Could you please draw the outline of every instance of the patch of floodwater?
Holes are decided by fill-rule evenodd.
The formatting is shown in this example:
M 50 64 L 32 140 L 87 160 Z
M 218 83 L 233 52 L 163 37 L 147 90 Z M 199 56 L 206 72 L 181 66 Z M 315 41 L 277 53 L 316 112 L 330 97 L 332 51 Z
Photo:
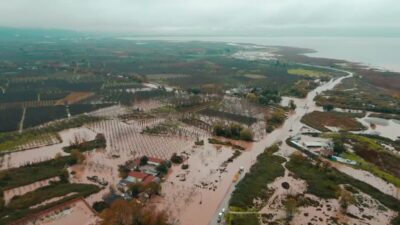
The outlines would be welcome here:
M 393 184 L 389 183 L 367 171 L 352 168 L 352 167 L 343 164 L 332 162 L 331 165 L 335 168 L 344 173 L 356 179 L 364 182 L 374 187 L 379 190 L 383 193 L 390 195 L 400 200 L 400 190 L 396 188 Z
M 304 126 L 300 121 L 301 117 L 310 110 L 319 109 L 313 100 L 316 94 L 332 88 L 346 77 L 343 77 L 326 83 L 310 92 L 305 99 L 292 98 L 297 106 L 295 112 L 291 114 L 282 126 L 266 136 L 259 141 L 253 142 L 250 150 L 244 152 L 226 167 L 226 172 L 220 174 L 216 173 L 207 176 L 206 179 L 215 179 L 218 184 L 216 189 L 206 190 L 193 185 L 197 184 L 189 174 L 186 178 L 186 181 L 182 182 L 176 176 L 182 169 L 174 167 L 174 171 L 164 183 L 162 189 L 165 196 L 156 201 L 156 206 L 171 210 L 172 217 L 177 219 L 173 224 L 188 224 L 195 225 L 212 224 L 217 224 L 217 215 L 221 208 L 227 208 L 230 196 L 235 186 L 233 178 L 238 171 L 240 167 L 244 166 L 244 173 L 248 172 L 250 168 L 255 162 L 258 155 L 263 152 L 265 148 L 277 142 L 282 142 L 282 151 L 277 152 L 283 156 L 287 156 L 296 150 L 286 145 L 284 141 L 290 136 L 297 133 Z M 205 171 L 210 171 L 211 167 L 217 168 L 217 164 L 212 163 L 207 165 L 201 163 L 201 154 L 197 156 L 193 155 L 189 158 L 189 168 L 191 168 L 192 174 L 200 174 Z M 215 151 L 214 147 L 210 148 L 207 142 L 204 146 L 194 151 L 196 152 L 207 151 Z M 205 158 L 215 160 L 220 157 L 211 154 Z M 202 176 L 195 176 L 194 179 L 200 181 Z M 225 152 L 226 147 L 222 147 L 222 152 Z M 349 72 L 347 77 L 353 76 Z M 232 154 L 232 150 L 228 149 L 229 153 Z M 220 162 L 224 160 L 220 159 Z
M 51 203 L 56 202 L 60 200 L 79 193 L 75 192 L 71 192 L 66 195 L 57 197 L 54 197 L 50 199 L 48 199 L 38 204 L 34 205 L 28 208 L 33 209 L 34 209 Z
M 232 57 L 234 58 L 252 61 L 257 60 L 273 60 L 277 59 L 277 54 L 267 50 L 269 49 L 265 49 L 265 51 L 258 50 L 256 51 L 239 51 L 233 54 Z
M 160 85 L 159 84 L 151 83 L 143 83 L 143 86 L 147 87 L 151 89 L 156 89 L 160 88 Z M 163 85 L 161 86 L 164 87 L 166 91 L 170 92 L 174 90 L 174 88 L 169 86 Z
M 338 112 L 351 113 L 363 113 L 363 110 L 348 109 L 342 108 L 334 108 L 334 111 Z
M 284 209 L 283 201 L 289 196 L 294 196 L 303 194 L 307 189 L 307 183 L 303 180 L 297 179 L 289 175 L 289 171 L 285 167 L 285 176 L 276 178 L 272 183 L 268 184 L 268 189 L 274 192 L 269 198 L 265 205 L 259 212 L 260 213 L 270 214 L 274 215 L 268 220 L 274 220 L 283 218 L 286 215 L 282 209 Z M 288 188 L 283 187 L 283 183 L 289 184 Z
M 363 117 L 365 118 L 357 118 L 358 121 L 368 128 L 366 131 L 362 131 L 354 132 L 355 133 L 361 133 L 374 134 L 394 140 L 398 139 L 400 135 L 399 130 L 400 132 L 400 121 L 392 119 L 389 120 L 381 118 L 367 117 Z
M 51 178 L 35 182 L 27 185 L 21 186 L 14 188 L 6 190 L 2 193 L 4 193 L 4 197 L 5 205 L 7 205 L 13 197 L 18 196 L 20 196 L 33 191 L 39 188 L 47 186 L 51 184 L 51 182 L 59 181 L 59 177 L 55 177 Z
M 233 154 L 233 150 L 225 146 L 215 146 L 206 142 L 204 146 L 197 147 L 188 152 L 189 158 L 185 163 L 189 165 L 188 169 L 184 170 L 179 166 L 173 166 L 171 174 L 168 176 L 166 181 L 162 183 L 162 197 L 156 200 L 156 206 L 167 211 L 171 214 L 172 218 L 177 218 L 178 221 L 174 221 L 174 224 L 184 224 L 199 225 L 208 224 L 209 220 L 217 209 L 221 199 L 234 183 L 232 182 L 234 174 L 238 171 L 238 167 L 232 163 L 228 164 L 225 172 L 219 170 L 222 164 Z
M 29 163 L 35 163 L 45 161 L 54 158 L 58 153 L 62 155 L 68 155 L 61 148 L 68 146 L 73 142 L 76 137 L 87 140 L 93 140 L 97 134 L 85 127 L 81 127 L 79 128 L 75 128 L 64 130 L 59 133 L 62 141 L 61 143 L 37 148 L 9 153 L 3 156 L 4 160 L 1 169 L 6 169 L 13 168 L 25 165 Z

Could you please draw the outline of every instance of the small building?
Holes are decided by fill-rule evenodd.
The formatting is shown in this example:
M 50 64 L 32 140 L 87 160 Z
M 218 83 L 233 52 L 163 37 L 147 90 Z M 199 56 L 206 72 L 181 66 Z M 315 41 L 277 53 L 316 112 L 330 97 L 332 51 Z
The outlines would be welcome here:
M 120 181 L 117 186 L 119 188 L 125 191 L 127 191 L 130 185 L 135 184 L 141 184 L 146 185 L 152 182 L 160 182 L 160 180 L 158 177 L 142 172 L 137 171 L 133 171 L 129 173 L 129 175 L 124 179 L 120 180 Z
M 131 183 L 140 183 L 145 181 L 146 179 L 149 180 L 149 176 L 151 178 L 155 178 L 155 177 L 149 174 L 143 172 L 133 171 L 131 172 L 130 172 L 128 176 L 123 180 L 125 180 Z

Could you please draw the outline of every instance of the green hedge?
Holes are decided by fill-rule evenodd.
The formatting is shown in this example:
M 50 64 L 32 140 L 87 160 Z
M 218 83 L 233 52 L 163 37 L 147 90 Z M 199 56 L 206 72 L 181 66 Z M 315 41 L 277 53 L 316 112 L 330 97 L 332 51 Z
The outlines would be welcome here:
M 290 161 L 286 165 L 287 168 L 299 177 L 307 182 L 308 186 L 308 192 L 319 197 L 324 198 L 336 198 L 336 194 L 339 189 L 339 184 L 348 184 L 356 188 L 369 195 L 375 199 L 379 201 L 384 205 L 391 209 L 396 211 L 400 211 L 400 201 L 391 196 L 385 194 L 381 192 L 377 189 L 373 187 L 368 184 L 351 177 L 336 170 L 328 167 L 323 167 L 316 165 L 314 165 L 308 160 L 303 157 L 297 157 L 292 157 Z
M 87 196 L 100 190 L 98 186 L 91 184 L 82 184 L 60 183 L 54 184 L 37 189 L 35 191 L 29 192 L 21 196 L 17 196 L 13 197 L 7 206 L 7 208 L 12 210 L 21 209 L 25 209 L 55 197 L 61 197 L 66 195 L 70 193 L 76 193 L 75 196 Z
M 263 198 L 267 197 L 267 184 L 275 180 L 276 178 L 284 175 L 284 169 L 281 164 L 286 160 L 279 156 L 273 155 L 273 152 L 277 151 L 280 148 L 276 145 L 275 145 L 265 150 L 265 152 L 261 154 L 257 157 L 257 162 L 251 167 L 249 172 L 245 176 L 236 186 L 236 188 L 233 192 L 229 204 L 230 206 L 242 208 L 251 208 L 253 205 L 253 200 L 256 198 Z

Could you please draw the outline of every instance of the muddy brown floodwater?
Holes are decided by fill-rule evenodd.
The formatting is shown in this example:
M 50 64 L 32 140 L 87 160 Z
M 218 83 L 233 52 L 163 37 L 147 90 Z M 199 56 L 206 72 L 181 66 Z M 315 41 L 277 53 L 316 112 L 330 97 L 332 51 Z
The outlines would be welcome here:
M 235 184 L 232 179 L 242 165 L 244 168 L 244 172 L 248 172 L 249 168 L 254 164 L 258 155 L 263 152 L 265 148 L 277 142 L 283 142 L 279 155 L 286 157 L 291 154 L 294 150 L 285 144 L 285 140 L 294 134 L 298 133 L 304 125 L 300 121 L 301 117 L 310 111 L 320 110 L 312 99 L 319 93 L 331 89 L 347 77 L 351 77 L 353 73 L 347 72 L 348 76 L 329 81 L 309 93 L 305 99 L 292 98 L 297 106 L 295 112 L 289 115 L 283 126 L 269 134 L 264 136 L 260 141 L 254 142 L 249 151 L 245 151 L 231 163 L 226 168 L 226 172 L 218 174 L 216 178 L 211 172 L 206 178 L 215 180 L 215 187 L 210 190 L 198 188 L 197 184 L 202 182 L 205 177 L 201 176 L 193 176 L 185 181 L 177 181 L 176 176 L 183 172 L 179 169 L 175 169 L 163 185 L 165 196 L 158 201 L 159 205 L 170 212 L 172 217 L 176 219 L 175 223 L 185 225 L 194 225 L 217 224 L 217 215 L 222 208 L 227 208 L 229 199 Z M 202 160 L 202 153 L 192 154 L 189 160 L 189 168 L 200 171 L 202 170 L 209 171 L 216 169 L 217 165 L 211 164 L 200 166 L 196 163 L 191 163 L 191 161 L 198 162 Z M 202 148 L 198 149 L 194 149 L 194 152 L 208 152 L 217 150 L 206 145 Z M 223 147 L 220 154 L 226 151 L 230 153 L 233 150 Z M 212 155 L 213 160 L 222 160 L 213 155 L 218 153 L 205 153 Z M 177 201 L 184 202 L 181 204 L 176 204 Z
M 30 163 L 36 163 L 52 159 L 59 153 L 62 155 L 68 155 L 61 149 L 64 147 L 69 145 L 74 139 L 76 135 L 83 139 L 88 140 L 93 140 L 97 134 L 92 131 L 84 127 L 79 128 L 75 128 L 66 130 L 59 132 L 62 142 L 58 144 L 20 151 L 10 153 L 3 155 L 4 159 L 1 169 L 6 169 L 18 167 Z

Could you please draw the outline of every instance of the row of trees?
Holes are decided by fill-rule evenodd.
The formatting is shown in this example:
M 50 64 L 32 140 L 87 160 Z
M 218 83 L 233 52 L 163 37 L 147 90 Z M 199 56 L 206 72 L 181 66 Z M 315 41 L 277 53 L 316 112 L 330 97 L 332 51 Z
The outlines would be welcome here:
M 233 124 L 226 125 L 219 123 L 218 123 L 214 125 L 213 131 L 214 135 L 239 140 L 252 141 L 253 139 L 253 135 L 252 131 L 248 128 L 244 128 L 242 125 L 231 123 Z
M 167 225 L 171 224 L 168 221 L 169 219 L 165 211 L 158 211 L 150 207 L 146 207 L 142 204 L 134 200 L 129 202 L 124 200 L 118 200 L 113 202 L 110 207 L 104 210 L 100 215 L 102 219 L 101 225 L 112 225 L 116 224 L 121 225 Z

